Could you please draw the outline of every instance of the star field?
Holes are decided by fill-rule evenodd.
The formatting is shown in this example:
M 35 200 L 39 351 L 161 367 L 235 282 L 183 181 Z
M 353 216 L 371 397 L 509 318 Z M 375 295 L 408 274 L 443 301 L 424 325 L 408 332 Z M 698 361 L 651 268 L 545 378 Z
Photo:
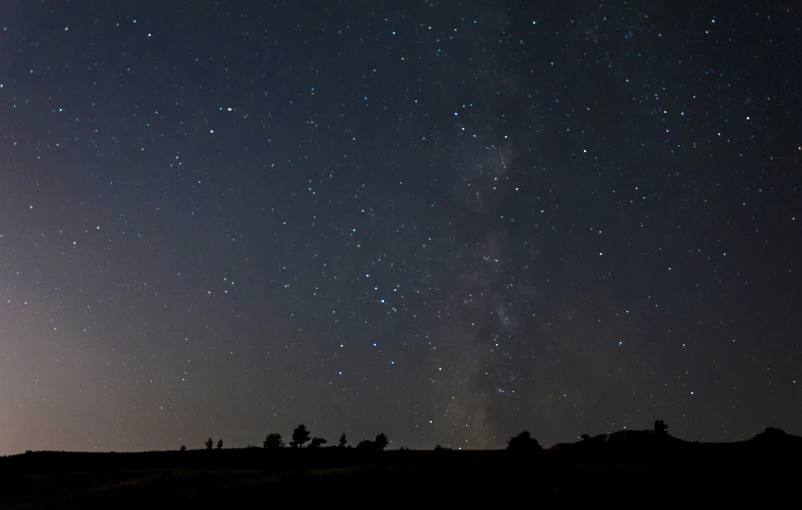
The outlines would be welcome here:
M 678 438 L 715 441 L 746 439 L 769 424 L 795 431 L 802 418 L 802 303 L 799 292 L 802 269 L 802 138 L 799 83 L 802 16 L 795 2 L 508 1 L 242 2 L 211 1 L 129 2 L 9 0 L 0 11 L 0 455 L 32 450 L 140 450 L 200 447 L 207 437 L 223 437 L 227 446 L 259 445 L 269 431 L 287 435 L 299 422 L 331 443 L 344 431 L 352 442 L 385 432 L 392 448 L 497 448 L 525 428 L 545 445 L 664 419 Z

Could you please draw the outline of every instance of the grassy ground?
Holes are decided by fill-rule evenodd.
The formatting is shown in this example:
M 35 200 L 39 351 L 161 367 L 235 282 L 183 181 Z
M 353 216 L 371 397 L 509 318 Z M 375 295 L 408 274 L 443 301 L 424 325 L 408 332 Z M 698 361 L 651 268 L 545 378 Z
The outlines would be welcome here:
M 54 454 L 12 463 L 0 458 L 0 508 L 223 508 L 262 507 L 286 502 L 321 503 L 337 506 L 394 506 L 401 503 L 511 503 L 525 501 L 550 502 L 632 502 L 662 505 L 669 501 L 740 500 L 758 497 L 763 505 L 793 493 L 802 473 L 802 458 L 788 454 L 758 455 L 671 456 L 660 458 L 570 458 L 552 454 L 510 455 L 506 452 L 387 452 L 367 459 L 322 451 L 301 458 L 297 452 L 282 453 L 288 460 L 293 453 L 294 465 L 286 468 L 266 451 L 247 452 L 235 451 L 215 457 L 218 452 L 167 452 L 159 455 L 117 454 L 113 457 L 69 457 L 74 454 Z M 254 468 L 261 460 L 267 467 Z

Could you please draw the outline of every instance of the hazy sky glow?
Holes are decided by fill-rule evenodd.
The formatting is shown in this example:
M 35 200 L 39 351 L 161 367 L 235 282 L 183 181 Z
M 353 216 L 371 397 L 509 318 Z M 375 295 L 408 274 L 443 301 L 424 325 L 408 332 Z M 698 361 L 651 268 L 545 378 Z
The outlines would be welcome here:
M 5 0 L 0 15 L 0 455 L 30 450 L 139 450 L 199 447 L 208 436 L 223 437 L 227 446 L 260 445 L 268 431 L 288 434 L 300 422 L 332 443 L 344 431 L 353 442 L 385 432 L 394 447 L 496 448 L 525 427 L 545 445 L 626 427 L 645 428 L 661 417 L 675 436 L 701 440 L 743 440 L 770 424 L 797 433 L 802 416 L 801 276 L 802 272 L 802 142 L 799 83 L 802 17 L 797 2 L 746 3 L 718 2 L 441 1 L 145 2 Z

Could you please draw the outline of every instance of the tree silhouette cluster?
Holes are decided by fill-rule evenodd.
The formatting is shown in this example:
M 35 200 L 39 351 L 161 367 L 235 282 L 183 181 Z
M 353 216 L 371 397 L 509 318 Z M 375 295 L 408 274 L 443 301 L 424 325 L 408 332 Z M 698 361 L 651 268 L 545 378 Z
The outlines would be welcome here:
M 328 443 L 327 439 L 320 437 L 312 437 L 311 433 L 304 424 L 300 424 L 293 430 L 289 446 L 292 448 L 318 448 L 322 447 Z M 357 449 L 366 450 L 381 451 L 385 449 L 389 442 L 385 434 L 379 433 L 373 441 L 367 440 L 361 442 L 357 445 Z M 269 433 L 262 444 L 265 449 L 275 449 L 284 448 L 285 444 L 280 433 Z M 342 433 L 337 444 L 336 448 L 350 448 L 345 433 Z M 207 449 L 212 449 L 208 445 L 207 441 Z
M 312 436 L 309 430 L 304 424 L 300 424 L 293 430 L 289 446 L 296 449 L 309 448 L 321 448 L 329 442 L 324 438 Z M 508 440 L 507 450 L 518 451 L 539 451 L 543 449 L 538 441 L 526 430 Z M 363 440 L 357 444 L 356 449 L 365 452 L 382 452 L 390 442 L 384 433 L 379 433 L 374 440 Z M 285 444 L 281 434 L 273 432 L 268 434 L 263 442 L 263 448 L 271 450 L 284 448 Z M 346 437 L 346 433 L 342 433 L 335 448 L 351 448 Z M 666 426 L 660 421 L 655 423 L 655 431 L 659 433 L 665 433 Z M 214 441 L 211 437 L 204 443 L 207 451 L 213 450 L 215 445 Z M 219 439 L 216 445 L 217 450 L 223 450 L 223 439 Z M 446 451 L 451 449 L 437 445 L 435 451 Z M 582 434 L 583 441 L 590 441 L 590 436 Z M 186 447 L 182 445 L 180 451 L 185 451 Z
M 668 434 L 668 425 L 662 420 L 655 420 L 653 430 L 633 431 L 623 431 L 592 437 L 586 433 L 580 436 L 581 441 L 575 444 L 584 448 L 598 448 L 613 444 L 634 446 L 639 445 L 664 445 L 681 444 L 686 442 L 674 438 Z M 293 430 L 289 446 L 294 449 L 323 449 L 328 443 L 327 439 L 320 437 L 314 437 L 304 424 L 300 424 Z M 802 450 L 802 440 L 773 427 L 769 427 L 753 439 L 756 444 L 782 446 L 789 443 Z M 543 450 L 542 446 L 526 429 L 508 440 L 506 450 L 516 452 L 538 452 Z M 362 440 L 354 448 L 361 452 L 383 452 L 389 443 L 387 436 L 380 432 L 373 440 Z M 263 449 L 273 450 L 285 448 L 285 443 L 280 433 L 268 433 L 263 443 Z M 342 432 L 336 445 L 332 445 L 333 448 L 351 448 L 345 433 Z M 212 451 L 215 447 L 215 441 L 211 437 L 204 443 L 206 451 Z M 452 451 L 451 449 L 438 445 L 433 449 L 438 452 Z M 223 450 L 223 439 L 219 439 L 216 444 L 216 450 Z M 187 451 L 186 446 L 181 444 L 180 451 Z M 571 444 L 561 444 L 556 447 L 567 447 Z M 409 449 L 401 447 L 402 451 Z
M 211 437 L 204 443 L 207 451 L 211 451 L 213 449 L 214 445 L 214 441 Z M 223 439 L 220 439 L 217 443 L 216 447 L 218 451 L 219 450 L 222 450 L 223 446 Z M 181 451 L 186 451 L 186 447 L 182 445 Z

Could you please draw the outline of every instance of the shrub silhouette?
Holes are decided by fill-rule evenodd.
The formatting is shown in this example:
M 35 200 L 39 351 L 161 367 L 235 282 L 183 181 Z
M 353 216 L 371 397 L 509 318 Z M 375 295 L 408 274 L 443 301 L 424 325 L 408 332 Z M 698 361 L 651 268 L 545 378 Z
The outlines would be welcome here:
M 662 435 L 667 435 L 667 430 L 668 426 L 665 424 L 663 420 L 657 420 L 654 424 L 654 431 L 657 435 L 664 436 Z
M 221 450 L 223 447 L 223 441 L 224 440 L 220 439 L 217 444 L 217 450 Z
M 364 440 L 359 443 L 356 445 L 357 450 L 364 451 L 374 451 L 376 448 L 375 442 L 373 441 L 368 440 Z
M 338 446 L 341 447 L 341 448 L 346 446 L 348 441 L 347 441 L 345 432 L 344 434 L 343 432 L 342 435 L 340 437 Z
M 284 443 L 280 434 L 276 433 L 269 433 L 263 443 L 263 447 L 267 449 L 275 449 L 284 447 Z
M 181 451 L 186 451 L 187 449 L 188 448 L 184 445 L 181 445 L 180 450 Z
M 763 436 L 774 438 L 783 437 L 787 435 L 785 431 L 781 429 L 771 426 L 764 428 Z
M 213 447 L 214 443 L 212 438 L 211 437 L 205 442 L 206 450 L 207 450 L 211 451 Z
M 292 432 L 292 440 L 289 444 L 293 447 L 303 447 L 304 444 L 310 441 L 310 433 L 305 426 L 306 425 L 301 424 Z
M 388 440 L 386 436 L 381 432 L 378 436 L 377 434 L 375 441 L 367 440 L 363 440 L 357 445 L 357 449 L 361 451 L 369 451 L 378 452 L 382 451 L 388 444 Z
M 516 436 L 510 439 L 508 442 L 507 450 L 516 451 L 538 451 L 542 449 L 537 440 L 531 437 L 530 433 L 528 431 L 524 430 Z
M 327 443 L 327 440 L 323 438 L 315 437 L 316 438 L 312 438 L 308 448 L 316 448 L 322 446 L 322 445 Z

